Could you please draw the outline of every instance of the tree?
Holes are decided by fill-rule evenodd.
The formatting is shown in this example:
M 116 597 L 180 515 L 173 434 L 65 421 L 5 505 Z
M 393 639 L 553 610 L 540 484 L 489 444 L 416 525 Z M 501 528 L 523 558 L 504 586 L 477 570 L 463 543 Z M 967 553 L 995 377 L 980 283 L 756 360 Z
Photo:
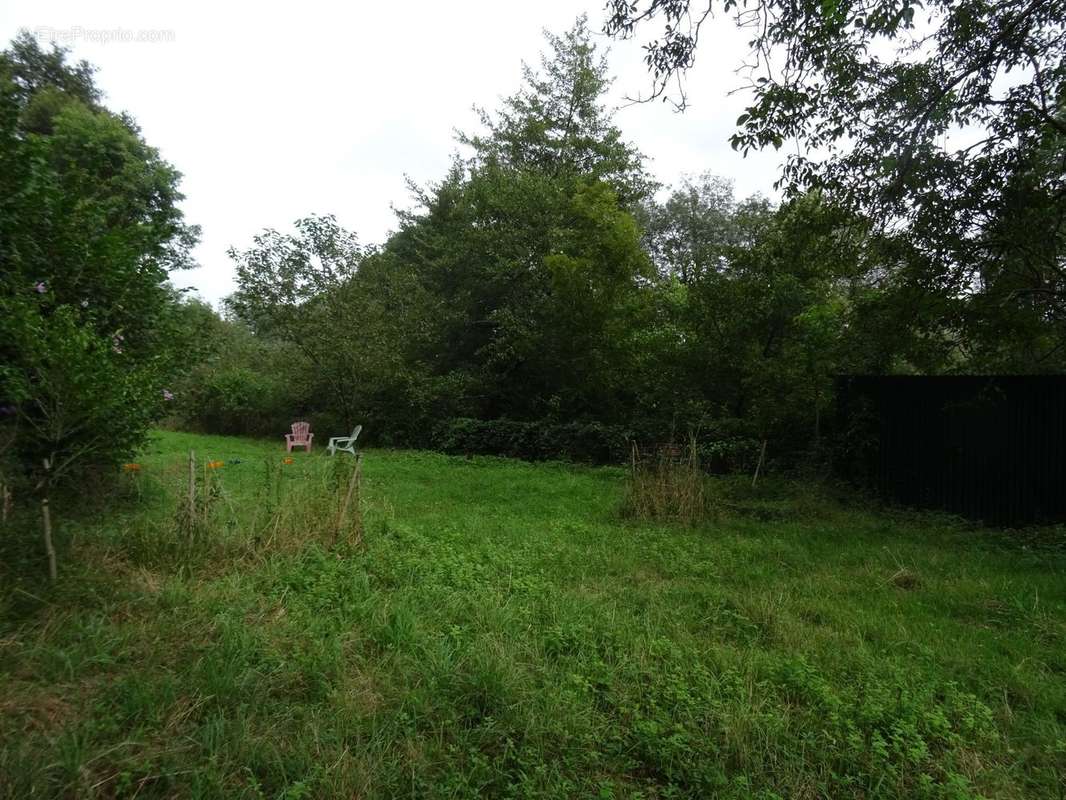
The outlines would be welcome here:
M 385 248 L 397 263 L 413 271 L 436 302 L 441 336 L 422 357 L 430 370 L 461 398 L 460 406 L 468 417 L 534 419 L 559 416 L 608 416 L 616 412 L 629 386 L 623 378 L 629 326 L 625 322 L 640 279 L 650 271 L 631 209 L 650 185 L 635 149 L 624 142 L 601 104 L 607 81 L 604 61 L 598 57 L 583 18 L 563 37 L 546 34 L 549 48 L 542 60 L 542 74 L 526 68 L 524 88 L 505 101 L 498 115 L 483 114 L 486 131 L 459 139 L 474 150 L 469 160 L 458 159 L 443 182 L 415 193 L 420 207 L 401 215 L 401 229 Z
M 740 231 L 734 220 L 735 204 L 732 182 L 706 172 L 696 179 L 684 178 L 680 187 L 673 189 L 664 204 L 648 203 L 646 209 L 646 240 L 651 255 L 661 273 L 675 276 L 683 283 L 687 284 L 696 279 L 702 270 L 719 268 L 728 248 L 737 244 Z
M 627 304 L 637 289 L 636 277 L 649 271 L 640 242 L 640 231 L 631 214 L 623 209 L 612 187 L 602 181 L 566 178 L 529 170 L 518 171 L 489 163 L 456 180 L 444 183 L 428 198 L 424 213 L 409 214 L 385 250 L 401 265 L 413 271 L 434 300 L 438 334 L 426 343 L 421 360 L 461 396 L 463 414 L 485 418 L 508 417 L 532 419 L 558 415 L 609 414 L 621 397 L 614 391 L 627 332 Z
M 775 437 L 794 449 L 803 448 L 819 435 L 821 418 L 832 398 L 832 377 L 844 359 L 852 294 L 865 280 L 867 224 L 812 193 L 772 210 L 765 202 L 747 203 L 738 214 L 738 226 L 748 229 L 747 242 L 730 249 L 725 270 L 705 273 L 693 291 L 691 307 L 697 340 L 693 349 L 697 357 L 704 353 L 727 379 L 727 407 L 734 417 L 748 419 L 761 438 Z
M 50 50 L 42 50 L 34 36 L 28 31 L 21 31 L 14 39 L 5 55 L 5 61 L 12 86 L 10 90 L 19 106 L 24 109 L 29 107 L 32 100 L 40 94 L 48 92 L 60 92 L 63 96 L 77 100 L 87 107 L 96 110 L 101 110 L 102 93 L 94 83 L 95 67 L 84 60 L 72 65 L 67 60 L 67 50 L 55 46 Z
M 877 221 L 886 233 L 904 237 L 913 251 L 898 270 L 911 286 L 945 297 L 942 308 L 958 308 L 953 299 L 972 300 L 958 316 L 925 321 L 930 327 L 957 329 L 960 351 L 973 355 L 990 351 L 977 343 L 990 323 L 1015 346 L 999 347 L 988 365 L 1032 369 L 1063 350 L 1066 317 L 1066 4 L 1061 0 L 932 0 L 924 5 L 912 0 L 762 0 L 741 4 L 733 0 L 696 5 L 687 0 L 612 0 L 606 30 L 616 36 L 630 36 L 658 15 L 666 21 L 665 33 L 648 44 L 646 59 L 654 82 L 651 96 L 669 97 L 672 80 L 693 65 L 701 33 L 718 8 L 751 34 L 752 58 L 745 73 L 753 101 L 738 121 L 732 145 L 743 152 L 795 139 L 801 147 L 785 161 L 781 183 L 796 194 L 815 188 Z M 684 108 L 684 90 L 674 101 Z
M 759 196 L 736 202 L 729 183 L 708 174 L 696 181 L 686 180 L 661 203 L 647 203 L 652 250 L 661 267 L 652 295 L 656 315 L 642 336 L 644 355 L 640 401 L 644 413 L 683 428 L 697 426 L 773 439 L 777 450 L 801 451 L 819 437 L 821 418 L 831 401 L 832 375 L 846 363 L 858 363 L 869 357 L 849 335 L 857 303 L 871 288 L 871 238 L 868 224 L 813 193 L 777 207 Z
M 163 409 L 165 388 L 181 355 L 169 346 L 166 321 L 175 298 L 166 281 L 170 271 L 186 266 L 198 231 L 184 222 L 180 209 L 179 173 L 145 142 L 131 119 L 103 109 L 88 66 L 67 67 L 63 49 L 43 52 L 27 33 L 0 56 L 0 272 L 0 395 L 9 411 L 5 424 L 15 430 L 11 447 L 22 469 L 37 472 L 40 485 L 49 485 L 93 464 L 112 465 L 128 457 L 143 442 L 149 423 Z
M 355 235 L 343 229 L 332 216 L 313 216 L 296 221 L 294 235 L 268 230 L 254 237 L 254 246 L 244 251 L 231 250 L 230 255 L 236 266 L 238 289 L 227 301 L 229 308 L 258 334 L 289 342 L 297 347 L 328 387 L 335 405 L 347 425 L 353 422 L 355 411 L 352 400 L 359 350 L 358 334 L 360 323 L 356 309 L 347 302 L 343 290 L 355 276 L 367 253 Z
M 541 72 L 523 63 L 524 86 L 515 94 L 505 99 L 495 115 L 478 109 L 486 133 L 474 135 L 460 134 L 460 142 L 473 148 L 477 163 L 495 162 L 509 169 L 530 170 L 557 176 L 578 176 L 600 180 L 610 184 L 623 204 L 635 203 L 653 188 L 642 166 L 643 157 L 634 146 L 624 141 L 609 112 L 603 104 L 603 97 L 610 85 L 605 56 L 596 52 L 585 16 L 580 16 L 570 30 L 561 36 L 544 31 L 549 50 L 541 55 Z
M 295 370 L 309 374 L 310 388 L 304 399 L 308 407 L 290 409 L 291 414 L 323 409 L 332 413 L 336 422 L 349 430 L 357 422 L 365 422 L 368 414 L 395 420 L 410 409 L 411 383 L 421 371 L 413 364 L 415 344 L 427 335 L 426 299 L 420 283 L 411 272 L 397 267 L 389 254 L 380 254 L 359 244 L 357 237 L 340 226 L 332 216 L 313 216 L 295 222 L 296 233 L 286 234 L 270 230 L 256 236 L 254 246 L 244 251 L 230 251 L 237 268 L 238 290 L 226 301 L 229 308 L 264 342 L 284 342 L 301 354 L 303 363 L 292 365 Z
M 112 467 L 127 459 L 144 443 L 150 423 L 160 415 L 171 393 L 167 387 L 183 357 L 169 337 L 175 295 L 167 283 L 169 271 L 186 266 L 198 230 L 185 224 L 180 210 L 179 173 L 145 142 L 130 117 L 115 115 L 102 106 L 89 65 L 67 66 L 63 50 L 42 51 L 27 33 L 0 55 L 0 406 L 8 469 L 34 487 L 40 497 L 51 578 L 56 578 L 55 554 L 51 544 L 48 504 L 52 487 L 93 467 Z

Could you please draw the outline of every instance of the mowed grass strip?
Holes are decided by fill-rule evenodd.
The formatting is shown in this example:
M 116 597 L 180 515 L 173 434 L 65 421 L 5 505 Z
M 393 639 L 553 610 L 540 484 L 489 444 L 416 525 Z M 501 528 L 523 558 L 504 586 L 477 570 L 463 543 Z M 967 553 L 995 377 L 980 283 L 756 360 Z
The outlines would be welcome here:
M 359 499 L 362 538 L 336 529 L 336 508 L 349 463 L 298 453 L 288 465 L 278 443 L 161 432 L 117 495 L 57 508 L 62 575 L 58 587 L 16 578 L 39 558 L 33 517 L 19 517 L 3 532 L 0 604 L 0 797 L 358 798 L 419 797 L 861 797 L 868 798 L 1061 797 L 1066 791 L 1066 560 L 1052 530 L 1035 536 L 978 530 L 939 516 L 884 511 L 812 486 L 768 480 L 753 492 L 743 481 L 712 479 L 707 490 L 720 506 L 714 522 L 692 526 L 636 523 L 622 515 L 625 471 L 413 452 L 366 451 Z M 197 488 L 209 494 L 203 529 L 190 539 L 177 526 L 191 448 L 200 462 L 226 461 Z

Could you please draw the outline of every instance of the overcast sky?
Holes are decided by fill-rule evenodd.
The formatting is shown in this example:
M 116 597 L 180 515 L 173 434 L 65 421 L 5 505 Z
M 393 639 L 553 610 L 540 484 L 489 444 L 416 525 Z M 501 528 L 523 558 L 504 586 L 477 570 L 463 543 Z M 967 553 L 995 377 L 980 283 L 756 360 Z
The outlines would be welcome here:
M 20 27 L 58 38 L 99 68 L 97 80 L 111 109 L 129 111 L 139 122 L 147 140 L 183 173 L 184 213 L 204 232 L 196 256 L 201 268 L 173 276 L 179 286 L 194 286 L 203 297 L 215 303 L 235 288 L 227 248 L 249 246 L 253 234 L 266 227 L 285 229 L 297 218 L 312 213 L 333 213 L 365 243 L 380 243 L 394 226 L 393 205 L 408 207 L 405 174 L 421 184 L 442 177 L 456 148 L 454 129 L 476 130 L 475 104 L 490 108 L 521 85 L 521 61 L 536 63 L 543 46 L 542 29 L 562 32 L 585 10 L 592 30 L 600 30 L 605 13 L 600 2 L 477 0 L 451 2 L 257 3 L 215 2 L 164 3 L 6 0 L 0 7 L 0 32 L 6 44 Z M 649 157 L 650 172 L 666 183 L 707 170 L 734 180 L 739 196 L 760 192 L 771 196 L 779 159 L 774 151 L 742 157 L 730 149 L 728 139 L 745 97 L 727 94 L 740 83 L 735 71 L 746 52 L 744 36 L 722 17 L 707 30 L 688 84 L 690 109 L 679 115 L 662 102 L 622 107 L 615 118 L 622 131 Z M 639 43 L 603 41 L 616 79 L 609 102 L 616 104 L 649 86 Z M 134 41 L 105 41 L 117 29 Z M 143 30 L 147 37 L 162 41 L 135 41 Z

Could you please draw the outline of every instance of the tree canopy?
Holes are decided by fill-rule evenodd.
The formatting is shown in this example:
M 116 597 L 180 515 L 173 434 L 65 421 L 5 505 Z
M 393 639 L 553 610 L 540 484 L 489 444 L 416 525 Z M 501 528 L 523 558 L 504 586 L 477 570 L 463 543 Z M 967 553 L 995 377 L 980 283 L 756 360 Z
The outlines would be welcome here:
M 885 234 L 900 237 L 895 274 L 898 284 L 938 295 L 923 317 L 931 335 L 950 333 L 962 355 L 990 369 L 1045 369 L 1062 354 L 1066 304 L 1066 5 L 1060 0 L 1007 0 L 990 4 L 976 0 L 824 0 L 690 3 L 686 0 L 611 1 L 605 29 L 614 36 L 633 36 L 661 18 L 665 29 L 647 45 L 646 60 L 652 77 L 651 97 L 671 98 L 683 109 L 685 94 L 671 89 L 698 56 L 700 35 L 724 15 L 750 35 L 751 59 L 740 69 L 752 102 L 738 120 L 732 144 L 742 152 L 795 140 L 800 147 L 785 158 L 780 184 L 794 194 L 816 189 L 876 221 Z M 999 345 L 986 340 L 988 330 L 995 330 Z

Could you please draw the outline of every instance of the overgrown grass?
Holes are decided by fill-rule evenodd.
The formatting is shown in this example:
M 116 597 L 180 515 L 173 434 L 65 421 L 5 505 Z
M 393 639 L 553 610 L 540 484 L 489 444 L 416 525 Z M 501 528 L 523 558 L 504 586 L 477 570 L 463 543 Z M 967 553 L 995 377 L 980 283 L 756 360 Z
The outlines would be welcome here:
M 632 448 L 622 509 L 625 516 L 644 521 L 676 521 L 690 526 L 711 519 L 716 511 L 710 489 L 714 482 L 701 469 L 696 441 L 694 437 L 685 448 L 673 445 L 661 446 L 656 450 L 642 453 L 635 443 Z
M 723 509 L 715 521 L 693 526 L 630 521 L 621 514 L 626 471 L 371 450 L 363 461 L 361 537 L 335 528 L 346 476 L 317 452 L 282 466 L 278 443 L 160 433 L 122 498 L 108 498 L 101 516 L 57 503 L 61 580 L 55 588 L 28 574 L 44 575 L 32 519 L 3 532 L 0 616 L 0 797 L 350 798 L 355 797 L 866 797 L 870 798 L 1061 797 L 1066 793 L 1066 558 L 1049 533 L 1014 535 L 973 529 L 944 517 L 885 512 L 807 485 L 723 479 L 713 485 Z M 208 524 L 190 541 L 175 521 L 190 447 L 202 458 L 240 461 L 217 470 Z

